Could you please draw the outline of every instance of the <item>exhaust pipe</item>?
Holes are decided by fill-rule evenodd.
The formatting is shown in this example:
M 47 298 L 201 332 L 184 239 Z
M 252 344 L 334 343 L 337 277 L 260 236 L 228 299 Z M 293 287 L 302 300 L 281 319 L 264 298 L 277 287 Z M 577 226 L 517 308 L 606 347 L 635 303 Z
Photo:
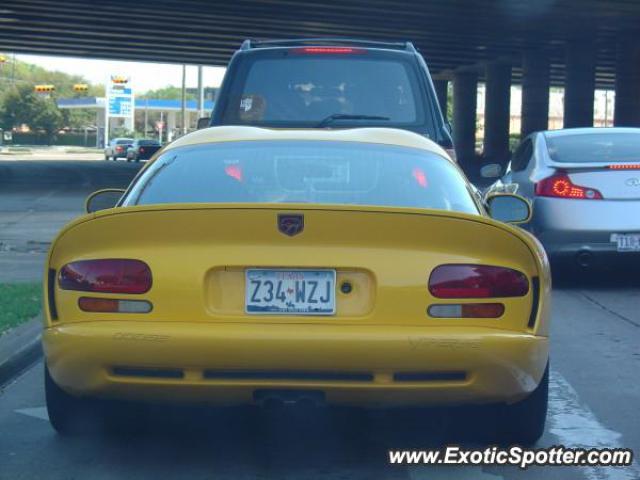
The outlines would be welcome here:
M 576 261 L 578 265 L 582 268 L 588 268 L 592 265 L 593 261 L 593 253 L 587 250 L 582 250 L 577 253 L 576 257 Z
M 286 407 L 292 407 L 302 409 L 314 409 L 322 406 L 324 401 L 324 395 L 314 395 L 313 392 L 275 391 L 271 391 L 267 392 L 263 391 L 254 393 L 254 400 L 258 406 L 266 410 L 280 410 Z

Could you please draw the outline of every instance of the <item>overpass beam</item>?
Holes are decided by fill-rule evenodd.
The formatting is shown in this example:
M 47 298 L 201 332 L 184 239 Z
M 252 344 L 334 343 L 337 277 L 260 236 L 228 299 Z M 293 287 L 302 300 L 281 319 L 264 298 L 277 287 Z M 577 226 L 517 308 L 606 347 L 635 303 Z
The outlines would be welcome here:
M 594 107 L 595 75 L 595 48 L 593 36 L 584 36 L 572 40 L 567 44 L 566 53 L 566 73 L 564 103 L 564 128 L 581 127 L 593 127 Z
M 548 56 L 545 52 L 537 50 L 526 50 L 523 56 L 522 103 L 521 136 L 524 137 L 533 132 L 548 129 L 549 100 L 550 78 L 550 65 Z
M 455 72 L 453 86 L 453 132 L 456 155 L 461 165 L 471 165 L 475 159 L 477 92 L 478 76 L 476 72 L 466 71 Z
M 446 122 L 447 119 L 447 109 L 448 97 L 447 93 L 448 89 L 448 80 L 444 79 L 436 79 L 438 80 L 433 80 L 434 86 L 441 111 Z
M 615 89 L 614 126 L 625 126 L 640 127 L 640 47 L 634 37 L 621 37 L 618 44 L 616 66 Z
M 496 62 L 486 65 L 486 88 L 484 138 L 484 156 L 492 162 L 499 162 L 509 157 L 510 98 L 512 68 L 510 63 L 504 62 Z

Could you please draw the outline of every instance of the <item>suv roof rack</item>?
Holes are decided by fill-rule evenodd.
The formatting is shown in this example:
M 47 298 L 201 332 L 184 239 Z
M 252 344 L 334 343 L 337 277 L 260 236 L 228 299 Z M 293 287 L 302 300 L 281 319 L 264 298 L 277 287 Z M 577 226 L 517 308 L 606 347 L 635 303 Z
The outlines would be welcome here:
M 317 38 L 283 39 L 275 40 L 262 40 L 248 39 L 243 42 L 241 46 L 241 50 L 248 50 L 254 48 L 283 47 L 290 47 L 310 45 L 354 45 L 366 47 L 397 49 L 405 50 L 415 52 L 416 50 L 412 42 L 389 42 L 348 38 L 330 37 L 319 37 Z

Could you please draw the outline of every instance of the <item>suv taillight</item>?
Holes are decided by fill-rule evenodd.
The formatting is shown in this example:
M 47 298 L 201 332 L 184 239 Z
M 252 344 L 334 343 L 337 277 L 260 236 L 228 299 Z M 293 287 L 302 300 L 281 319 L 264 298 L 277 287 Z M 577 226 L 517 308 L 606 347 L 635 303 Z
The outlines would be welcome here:
M 61 289 L 91 292 L 108 293 L 141 294 L 150 290 L 152 283 L 152 277 L 150 269 L 147 264 L 139 260 L 129 259 L 101 259 L 97 260 L 85 260 L 68 263 L 59 271 L 58 284 Z
M 366 53 L 365 49 L 356 48 L 348 47 L 305 47 L 301 48 L 294 48 L 290 50 L 292 53 L 305 54 L 359 54 Z
M 538 196 L 573 199 L 587 199 L 594 200 L 603 198 L 601 193 L 597 190 L 592 188 L 576 185 L 571 180 L 565 172 L 560 172 L 540 181 L 535 184 L 535 194 Z
M 467 264 L 450 264 L 437 266 L 430 275 L 428 286 L 430 293 L 436 298 L 484 298 L 517 297 L 526 295 L 529 290 L 529 283 L 527 277 L 519 271 L 504 267 Z

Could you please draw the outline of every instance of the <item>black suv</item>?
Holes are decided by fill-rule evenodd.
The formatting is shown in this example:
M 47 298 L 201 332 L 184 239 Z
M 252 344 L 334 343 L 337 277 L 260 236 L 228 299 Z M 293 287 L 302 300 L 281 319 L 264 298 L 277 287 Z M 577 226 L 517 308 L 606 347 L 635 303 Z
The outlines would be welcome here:
M 338 39 L 307 39 L 301 40 L 245 41 L 231 59 L 212 114 L 210 125 L 247 125 L 278 128 L 341 128 L 373 126 L 407 129 L 426 136 L 451 151 L 452 141 L 448 126 L 443 119 L 428 68 L 423 58 L 411 43 L 393 43 Z

